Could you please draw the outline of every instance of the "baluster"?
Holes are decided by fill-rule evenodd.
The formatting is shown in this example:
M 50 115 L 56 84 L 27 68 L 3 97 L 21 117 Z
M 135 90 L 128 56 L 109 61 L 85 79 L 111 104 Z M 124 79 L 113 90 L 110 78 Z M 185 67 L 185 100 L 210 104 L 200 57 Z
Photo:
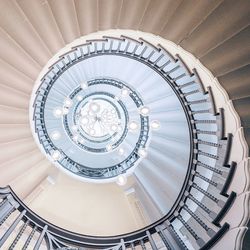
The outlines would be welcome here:
M 102 42 L 102 47 L 101 52 L 104 53 L 105 51 L 105 42 Z
M 194 94 L 199 93 L 200 90 L 197 89 L 195 90 L 184 93 L 183 94 L 184 96 L 188 96 Z
M 179 247 L 180 247 L 181 250 L 188 250 L 187 246 L 185 244 L 181 238 L 180 237 L 175 230 L 172 225 L 170 225 L 165 229 L 167 229 L 174 239 Z
M 207 99 L 202 99 L 194 101 L 190 101 L 189 100 L 188 105 L 192 105 L 196 104 L 205 103 L 207 102 Z
M 147 236 L 149 240 L 149 242 L 152 248 L 152 250 L 157 250 L 157 247 L 153 238 L 150 232 L 148 231 L 146 231 Z
M 9 248 L 9 250 L 13 250 L 15 247 L 17 243 L 22 236 L 29 223 L 28 219 L 22 226 L 20 230 L 14 240 Z
M 132 250 L 136 250 L 135 249 L 134 243 L 130 243 L 132 244 L 130 245 Z
M 159 70 L 161 70 L 171 62 L 169 59 L 167 62 L 163 63 L 163 65 L 162 66 L 158 66 L 159 68 Z
M 67 54 L 68 61 L 69 59 L 69 64 L 73 63 L 72 62 L 72 60 L 70 56 L 68 55 Z
M 197 166 L 200 166 L 210 170 L 220 175 L 223 175 L 223 171 L 219 170 L 219 169 L 212 167 L 206 164 L 199 161 L 197 162 Z
M 123 41 L 119 41 L 118 44 L 117 51 L 118 53 L 121 52 L 120 50 L 122 42 Z
M 128 39 L 127 42 L 126 46 L 124 50 L 124 53 L 127 53 L 128 49 L 130 45 L 130 41 Z
M 176 81 L 186 76 L 185 72 L 184 74 L 183 72 L 182 74 L 178 76 L 173 78 L 174 81 Z
M 5 222 L 6 218 L 6 217 L 9 213 L 14 212 L 12 211 L 20 205 L 13 199 L 14 198 L 10 196 L 6 196 L 8 197 L 4 199 L 6 200 L 2 203 L 2 205 L 0 209 L 0 222 L 2 225 L 4 220 Z
M 183 208 L 193 217 L 202 228 L 204 228 L 204 229 L 210 237 L 212 237 L 216 234 L 214 230 L 207 226 L 193 211 L 185 204 Z
M 74 53 L 75 59 L 73 59 L 74 61 L 78 59 L 78 57 L 75 49 Z
M 81 58 L 82 57 L 84 57 L 84 52 L 82 47 L 80 47 Z
M 179 67 L 180 69 L 180 65 L 178 65 L 176 66 L 167 72 L 165 73 L 168 75 L 172 73 L 178 69 Z
M 192 228 L 183 218 L 180 214 L 177 217 L 185 227 L 192 236 L 196 241 L 196 242 L 201 248 L 204 244 L 205 246 L 205 243 L 203 239 L 198 236 Z
M 4 225 L 3 224 L 8 218 L 12 213 L 14 210 L 13 208 L 2 220 L 0 223 L 0 226 Z
M 122 250 L 126 250 L 126 248 L 124 240 L 125 239 L 121 239 L 121 248 Z
M 192 81 L 185 83 L 179 86 L 179 90 L 180 89 L 190 86 L 194 84 L 196 84 L 196 82 L 195 81 Z M 175 80 L 175 79 L 174 78 L 174 80 Z
M 167 249 L 168 250 L 173 250 L 168 239 L 167 238 L 167 237 L 164 231 L 159 227 L 156 228 L 156 229 L 165 246 Z
M 146 250 L 146 247 L 143 240 L 140 240 L 140 243 L 142 250 Z
M 62 71 L 61 67 L 57 64 L 55 65 L 59 71 L 59 72 L 63 72 Z
M 58 249 L 59 248 L 60 249 L 59 243 L 58 245 L 54 240 L 52 244 L 52 240 L 50 235 L 47 231 L 46 233 L 46 240 L 47 238 L 46 243 L 47 249 L 51 250 L 55 248 L 53 248 L 53 244 L 54 242 Z
M 214 147 L 219 147 L 220 148 L 223 146 L 221 144 L 210 142 L 198 139 L 196 142 L 200 144 L 206 145 Z
M 137 44 L 136 44 L 131 54 L 134 55 L 135 55 L 137 48 L 138 50 L 139 45 Z
M 90 45 L 93 43 L 91 43 L 87 45 L 87 55 L 90 55 L 91 54 Z
M 38 250 L 41 245 L 43 239 L 48 227 L 49 226 L 45 225 L 36 243 L 34 247 L 34 250 Z
M 196 199 L 191 193 L 190 195 L 189 193 L 188 198 L 198 205 L 201 209 L 202 209 L 211 217 L 209 218 L 215 219 L 217 215 L 216 214 L 216 213 L 212 211 L 201 202 Z
M 0 203 L 0 209 L 1 207 L 4 203 L 5 203 L 6 199 L 4 197 Z
M 110 45 L 109 52 L 112 52 L 112 49 L 114 41 L 112 40 L 111 39 Z
M 207 197 L 216 203 L 220 202 L 219 201 L 219 199 L 218 199 L 214 196 L 208 192 L 203 189 L 195 183 L 193 183 L 192 187 L 196 189 L 200 192 L 202 193 Z
M 208 131 L 197 129 L 196 132 L 198 134 L 206 134 L 213 135 L 217 135 L 217 131 Z
M 212 186 L 217 187 L 218 184 L 215 182 L 209 179 L 202 175 L 198 172 L 195 172 L 195 176 L 196 176 L 205 181 L 212 185 Z
M 148 61 L 149 61 L 151 57 L 155 54 L 155 53 L 154 49 L 153 51 L 151 51 L 147 58 L 144 59 Z
M 201 124 L 216 124 L 216 120 L 195 120 L 194 123 Z
M 162 59 L 164 55 L 162 53 L 154 62 L 153 64 L 155 65 Z
M 206 113 L 210 113 L 209 109 L 204 109 L 206 110 L 201 110 L 191 111 L 191 114 L 197 114 Z
M 143 56 L 143 55 L 147 49 L 149 47 L 145 46 L 142 50 L 141 54 L 140 52 L 139 58 L 142 58 Z
M 26 210 L 23 210 L 25 211 L 21 211 L 23 212 L 19 214 L 19 215 L 7 230 L 4 234 L 0 240 L 0 248 L 1 248 L 10 235 L 14 230 L 18 224 L 22 219 L 26 212 Z
M 32 229 L 32 231 L 25 242 L 24 246 L 23 246 L 22 250 L 26 250 L 28 247 L 37 229 L 37 226 L 33 226 L 35 227 Z
M 219 158 L 219 156 L 215 155 L 205 152 L 204 152 L 200 150 L 198 150 L 198 153 L 201 155 L 206 156 L 213 159 L 218 160 Z

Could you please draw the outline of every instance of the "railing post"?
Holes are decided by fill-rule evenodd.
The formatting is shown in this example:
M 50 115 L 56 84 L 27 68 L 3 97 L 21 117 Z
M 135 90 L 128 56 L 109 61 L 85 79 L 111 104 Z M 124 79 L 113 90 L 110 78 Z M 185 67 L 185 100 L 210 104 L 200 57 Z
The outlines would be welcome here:
M 49 226 L 45 225 L 36 243 L 34 247 L 34 250 L 38 250 L 41 244 L 43 239 L 48 227 Z
M 126 250 L 124 239 L 121 239 L 121 248 L 122 250 Z
M 11 195 L 8 195 L 3 202 L 0 208 L 0 224 L 8 214 L 13 210 L 19 207 L 19 204 L 15 201 Z
M 149 240 L 149 242 L 152 248 L 152 250 L 157 250 L 157 247 L 153 238 L 149 231 L 146 231 L 147 236 Z
M 22 250 L 26 250 L 28 247 L 36 231 L 37 227 L 35 226 L 32 230 L 32 231 L 29 235 L 26 241 L 25 242 L 23 247 Z
M 14 230 L 18 224 L 22 219 L 26 212 L 26 210 L 25 210 L 20 214 L 19 215 L 12 224 L 7 230 L 4 234 L 0 240 L 0 248 L 1 248 L 10 235 Z

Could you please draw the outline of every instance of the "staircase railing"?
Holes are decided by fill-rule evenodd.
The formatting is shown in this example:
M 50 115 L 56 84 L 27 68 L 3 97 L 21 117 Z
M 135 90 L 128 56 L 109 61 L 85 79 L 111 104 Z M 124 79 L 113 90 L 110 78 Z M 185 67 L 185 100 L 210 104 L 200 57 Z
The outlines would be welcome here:
M 180 249 L 209 249 L 221 238 L 230 227 L 228 223 L 220 224 L 236 196 L 235 192 L 228 193 L 228 189 L 236 167 L 236 162 L 228 163 L 232 139 L 232 135 L 224 136 L 224 113 L 222 108 L 217 111 L 211 88 L 205 88 L 196 70 L 190 70 L 179 55 L 173 56 L 160 45 L 156 46 L 142 39 L 137 40 L 123 36 L 121 38 L 107 37 L 100 39 L 91 40 L 84 44 L 77 46 L 59 58 L 59 60 L 50 67 L 50 72 L 43 77 L 37 98 L 34 104 L 35 113 L 34 118 L 37 128 L 37 132 L 42 134 L 40 142 L 52 147 L 41 116 L 44 102 L 44 96 L 55 79 L 67 68 L 82 60 L 95 56 L 110 54 L 128 57 L 141 62 L 152 68 L 164 78 L 176 93 L 185 111 L 189 123 L 192 154 L 185 182 L 177 200 L 168 214 L 156 222 L 140 230 L 127 234 L 110 237 L 97 237 L 78 234 L 58 227 L 48 222 L 29 209 L 18 197 L 10 187 L 0 188 L 0 226 L 4 233 L 0 239 L 0 248 L 11 239 L 7 249 L 15 249 L 18 243 L 22 245 L 22 249 L 26 249 L 33 244 L 34 249 L 38 249 L 42 246 L 51 249 L 91 248 L 120 249 L 134 249 L 139 246 L 143 249 L 158 249 L 162 247 L 173 250 Z

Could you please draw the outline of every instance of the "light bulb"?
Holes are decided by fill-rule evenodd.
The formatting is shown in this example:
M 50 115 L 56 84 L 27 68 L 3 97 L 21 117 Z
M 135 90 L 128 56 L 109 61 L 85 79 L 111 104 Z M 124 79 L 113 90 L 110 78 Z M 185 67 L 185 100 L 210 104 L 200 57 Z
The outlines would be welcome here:
M 135 121 L 131 121 L 128 126 L 129 130 L 132 131 L 136 131 L 137 130 L 139 126 L 137 122 Z
M 118 126 L 115 124 L 111 125 L 111 128 L 110 128 L 112 132 L 116 132 L 118 130 Z
M 88 83 L 84 81 L 80 84 L 80 85 L 83 90 L 84 90 L 88 88 Z
M 78 140 L 78 135 L 76 134 L 77 135 L 73 135 L 73 141 L 77 142 Z
M 79 101 L 83 100 L 83 96 L 79 95 L 75 98 L 77 98 L 77 101 Z
M 69 113 L 69 109 L 65 107 L 64 109 L 63 107 L 63 115 L 65 115 Z
M 54 131 L 51 133 L 51 137 L 53 140 L 57 140 L 61 138 L 61 135 L 59 131 Z
M 139 111 L 142 116 L 148 116 L 150 111 L 150 109 L 148 107 L 144 106 L 140 108 Z
M 98 113 L 100 110 L 100 106 L 97 102 L 93 102 L 89 104 L 89 108 L 91 112 L 92 111 L 94 113 Z
M 123 97 L 127 97 L 129 95 L 130 91 L 126 88 L 122 88 L 121 91 L 122 98 Z
M 53 115 L 57 118 L 59 118 L 63 115 L 63 111 L 61 107 L 58 107 L 53 110 Z
M 85 125 L 89 123 L 89 120 L 87 116 L 84 116 L 80 118 L 80 123 L 83 125 Z
M 71 128 L 73 132 L 76 132 L 78 129 L 77 125 L 73 125 Z
M 124 155 L 124 149 L 123 148 L 119 148 L 118 153 L 120 155 Z
M 143 158 L 147 156 L 147 152 L 145 148 L 140 148 L 138 151 L 139 156 L 143 157 Z
M 120 186 L 122 186 L 126 184 L 127 182 L 127 177 L 123 174 L 121 174 L 117 176 L 117 178 L 116 183 Z
M 112 145 L 110 144 L 109 143 L 106 147 L 107 152 L 111 151 L 112 149 Z
M 69 98 L 66 98 L 64 101 L 64 106 L 68 108 L 72 106 L 73 105 L 73 101 Z
M 61 158 L 61 154 L 60 151 L 56 150 L 53 151 L 51 157 L 52 155 L 53 160 L 57 161 Z
M 85 140 L 82 138 L 80 138 L 79 141 L 79 143 L 84 144 Z
M 153 120 L 150 125 L 153 130 L 158 130 L 160 127 L 160 122 L 157 120 Z
M 95 129 L 90 129 L 89 134 L 93 136 L 93 134 L 94 136 L 96 132 Z

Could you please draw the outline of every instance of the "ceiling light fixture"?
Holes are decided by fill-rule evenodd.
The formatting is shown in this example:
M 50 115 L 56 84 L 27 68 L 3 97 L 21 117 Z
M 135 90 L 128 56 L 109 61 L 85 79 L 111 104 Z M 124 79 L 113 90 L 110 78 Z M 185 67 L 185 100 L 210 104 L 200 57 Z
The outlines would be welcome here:
M 106 147 L 107 152 L 110 152 L 112 149 L 113 148 L 111 144 L 108 144 Z
M 59 150 L 54 150 L 51 155 L 54 161 L 58 161 L 61 157 L 61 154 Z
M 76 134 L 74 135 L 73 136 L 73 141 L 77 142 L 78 141 L 78 137 L 80 137 Z
M 160 122 L 157 120 L 153 120 L 150 125 L 150 127 L 154 130 L 158 130 L 160 127 Z
M 121 174 L 117 176 L 117 178 L 116 183 L 120 186 L 124 186 L 127 182 L 127 177 L 123 174 Z
M 133 132 L 137 130 L 138 130 L 139 126 L 137 122 L 135 121 L 131 121 L 128 125 L 129 130 Z
M 127 97 L 130 93 L 129 89 L 125 88 L 122 88 L 121 91 L 121 96 L 123 97 Z
M 64 106 L 68 108 L 70 108 L 73 104 L 73 102 L 70 98 L 66 98 L 64 101 Z
M 79 95 L 75 98 L 77 98 L 77 101 L 79 101 L 83 100 L 83 96 Z
M 59 131 L 53 131 L 51 134 L 51 138 L 54 140 L 59 140 L 61 137 L 61 135 Z
M 83 90 L 86 90 L 88 87 L 88 83 L 84 81 L 84 83 L 83 81 L 80 85 Z
M 77 132 L 78 128 L 78 126 L 77 125 L 73 125 L 71 128 L 73 132 Z
M 143 158 L 145 158 L 147 156 L 147 152 L 145 148 L 140 148 L 138 151 L 139 156 Z
M 79 141 L 79 143 L 84 144 L 85 140 L 82 138 L 80 138 Z
M 125 152 L 123 148 L 119 148 L 118 150 L 118 154 L 122 156 L 123 154 L 124 156 L 124 152 Z
M 149 107 L 143 106 L 141 108 L 140 106 L 139 113 L 143 116 L 148 116 L 150 112 L 150 111 Z
M 54 117 L 59 118 L 63 115 L 63 111 L 61 107 L 56 107 L 53 111 L 53 113 Z
M 98 113 L 100 110 L 100 105 L 96 102 L 91 102 L 89 105 L 90 112 L 91 111 L 94 113 Z
M 69 109 L 66 107 L 65 106 L 62 110 L 64 116 L 65 115 L 69 113 Z

